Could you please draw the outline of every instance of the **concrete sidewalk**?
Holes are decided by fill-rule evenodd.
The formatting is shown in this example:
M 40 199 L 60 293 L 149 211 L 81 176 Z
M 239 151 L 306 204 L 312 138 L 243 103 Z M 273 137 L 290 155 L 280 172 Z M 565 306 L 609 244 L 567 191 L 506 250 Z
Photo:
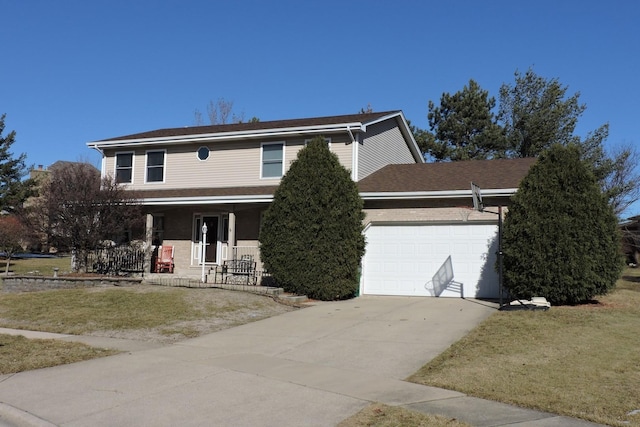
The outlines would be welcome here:
M 0 426 L 3 419 L 7 425 L 110 426 L 333 426 L 373 402 L 404 406 L 413 410 L 447 415 L 477 426 L 520 425 L 545 426 L 586 426 L 590 423 L 469 397 L 456 392 L 413 384 L 403 380 L 466 333 L 495 310 L 495 306 L 475 300 L 395 297 L 362 297 L 349 301 L 325 303 L 165 347 L 147 346 L 116 339 L 107 345 L 128 351 L 116 356 L 0 377 Z M 94 337 L 89 337 L 90 344 L 99 345 Z M 62 337 L 82 341 L 84 337 Z

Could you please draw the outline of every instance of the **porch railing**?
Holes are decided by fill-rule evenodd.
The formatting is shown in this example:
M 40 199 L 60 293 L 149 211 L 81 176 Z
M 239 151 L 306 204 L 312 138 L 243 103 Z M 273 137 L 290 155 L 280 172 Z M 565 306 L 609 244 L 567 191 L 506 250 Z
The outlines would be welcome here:
M 264 270 L 260 257 L 260 251 L 258 246 L 229 246 L 227 256 L 223 264 L 212 269 L 209 274 L 209 280 L 213 283 L 228 283 L 230 284 L 249 282 L 253 285 L 262 283 L 263 278 L 269 276 Z M 249 262 L 253 266 L 248 282 L 246 275 L 235 272 L 233 268 L 234 264 L 243 262 Z
M 231 246 L 230 256 L 228 259 L 236 260 L 245 258 L 250 258 L 257 262 L 259 266 L 261 266 L 260 255 L 259 247 L 255 246 Z
M 128 245 L 98 248 L 88 254 L 87 271 L 100 274 L 113 275 L 119 275 L 135 273 L 143 273 L 145 264 L 145 251 L 141 247 Z

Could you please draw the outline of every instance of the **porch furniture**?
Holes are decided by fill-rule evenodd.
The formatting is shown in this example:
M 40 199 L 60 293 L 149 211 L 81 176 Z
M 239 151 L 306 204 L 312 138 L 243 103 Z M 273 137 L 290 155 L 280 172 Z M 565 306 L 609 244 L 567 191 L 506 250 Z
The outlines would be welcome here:
M 256 285 L 257 281 L 256 270 L 256 263 L 251 255 L 246 255 L 238 259 L 227 260 L 223 262 L 222 268 L 223 282 L 226 283 L 235 283 Z
M 164 245 L 159 247 L 158 254 L 155 264 L 155 272 L 160 273 L 164 272 L 165 270 L 170 273 L 173 273 L 174 269 L 174 247 L 169 245 L 165 246 Z

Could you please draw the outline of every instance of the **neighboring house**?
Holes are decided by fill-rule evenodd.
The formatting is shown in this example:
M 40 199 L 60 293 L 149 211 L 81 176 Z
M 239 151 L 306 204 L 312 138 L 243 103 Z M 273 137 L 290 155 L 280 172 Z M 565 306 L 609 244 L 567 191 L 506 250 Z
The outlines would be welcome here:
M 464 282 L 464 296 L 487 296 L 496 290 L 477 289 L 477 274 L 462 271 L 477 269 L 477 256 L 487 256 L 498 220 L 495 214 L 470 213 L 468 209 L 456 207 L 471 205 L 470 180 L 478 182 L 487 201 L 503 200 L 505 205 L 533 161 L 527 160 L 426 164 L 401 111 L 386 112 L 276 121 L 165 129 L 91 142 L 86 144 L 102 153 L 102 173 L 113 175 L 120 183 L 137 192 L 147 214 L 147 226 L 154 245 L 174 245 L 175 274 L 200 276 L 202 224 L 207 224 L 205 265 L 213 266 L 245 254 L 253 255 L 259 262 L 258 239 L 262 214 L 267 208 L 280 181 L 301 148 L 315 136 L 321 135 L 360 187 L 367 215 L 367 251 L 363 260 L 361 293 L 412 295 L 430 295 L 425 285 L 444 261 L 445 244 L 467 234 L 478 241 L 456 240 L 451 249 L 470 245 L 474 250 L 467 260 L 452 256 L 455 280 Z M 413 277 L 411 286 L 404 283 L 410 273 Z M 419 229 L 436 235 L 415 233 Z M 496 278 L 486 269 L 486 277 Z M 453 227 L 452 231 L 445 230 L 445 224 Z
M 622 249 L 626 259 L 626 263 L 631 265 L 638 266 L 640 263 L 640 216 L 633 216 L 621 222 L 619 225 L 622 237 Z

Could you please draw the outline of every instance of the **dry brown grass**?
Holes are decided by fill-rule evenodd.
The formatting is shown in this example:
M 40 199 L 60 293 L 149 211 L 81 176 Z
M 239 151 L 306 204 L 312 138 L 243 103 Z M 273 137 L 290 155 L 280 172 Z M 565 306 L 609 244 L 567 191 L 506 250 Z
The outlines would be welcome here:
M 629 270 L 623 279 L 619 281 L 617 290 L 589 304 L 570 307 L 553 307 L 547 312 L 498 312 L 411 377 L 414 382 L 456 390 L 470 395 L 583 419 L 610 425 L 629 426 L 640 426 L 640 415 L 630 415 L 632 411 L 640 409 L 640 337 L 640 287 L 637 270 Z
M 28 339 L 19 335 L 15 336 L 0 334 L 0 374 L 3 375 L 82 361 L 99 357 L 108 356 L 119 352 L 115 350 L 100 349 L 81 344 L 49 339 Z
M 91 335 L 147 341 L 170 343 L 194 337 L 290 311 L 296 308 L 280 304 L 267 297 L 252 294 L 216 289 L 188 289 L 141 285 L 128 288 L 104 288 L 78 289 L 4 294 L 0 295 L 0 327 L 81 335 Z M 92 348 L 83 344 L 52 340 L 33 340 L 18 336 L 0 335 L 0 374 L 11 373 L 69 363 L 111 355 L 114 351 Z
M 270 298 L 253 294 L 216 289 L 193 289 L 164 287 L 149 285 L 138 285 L 131 287 L 103 287 L 84 289 L 73 289 L 5 294 L 0 299 L 0 327 L 80 335 L 95 335 L 163 342 L 169 343 L 268 317 L 295 309 L 278 303 Z
M 425 414 L 408 410 L 404 408 L 375 403 L 370 405 L 351 417 L 338 424 L 338 427 L 396 427 L 400 426 L 407 427 L 460 427 L 469 426 L 469 424 L 456 420 L 437 415 Z

